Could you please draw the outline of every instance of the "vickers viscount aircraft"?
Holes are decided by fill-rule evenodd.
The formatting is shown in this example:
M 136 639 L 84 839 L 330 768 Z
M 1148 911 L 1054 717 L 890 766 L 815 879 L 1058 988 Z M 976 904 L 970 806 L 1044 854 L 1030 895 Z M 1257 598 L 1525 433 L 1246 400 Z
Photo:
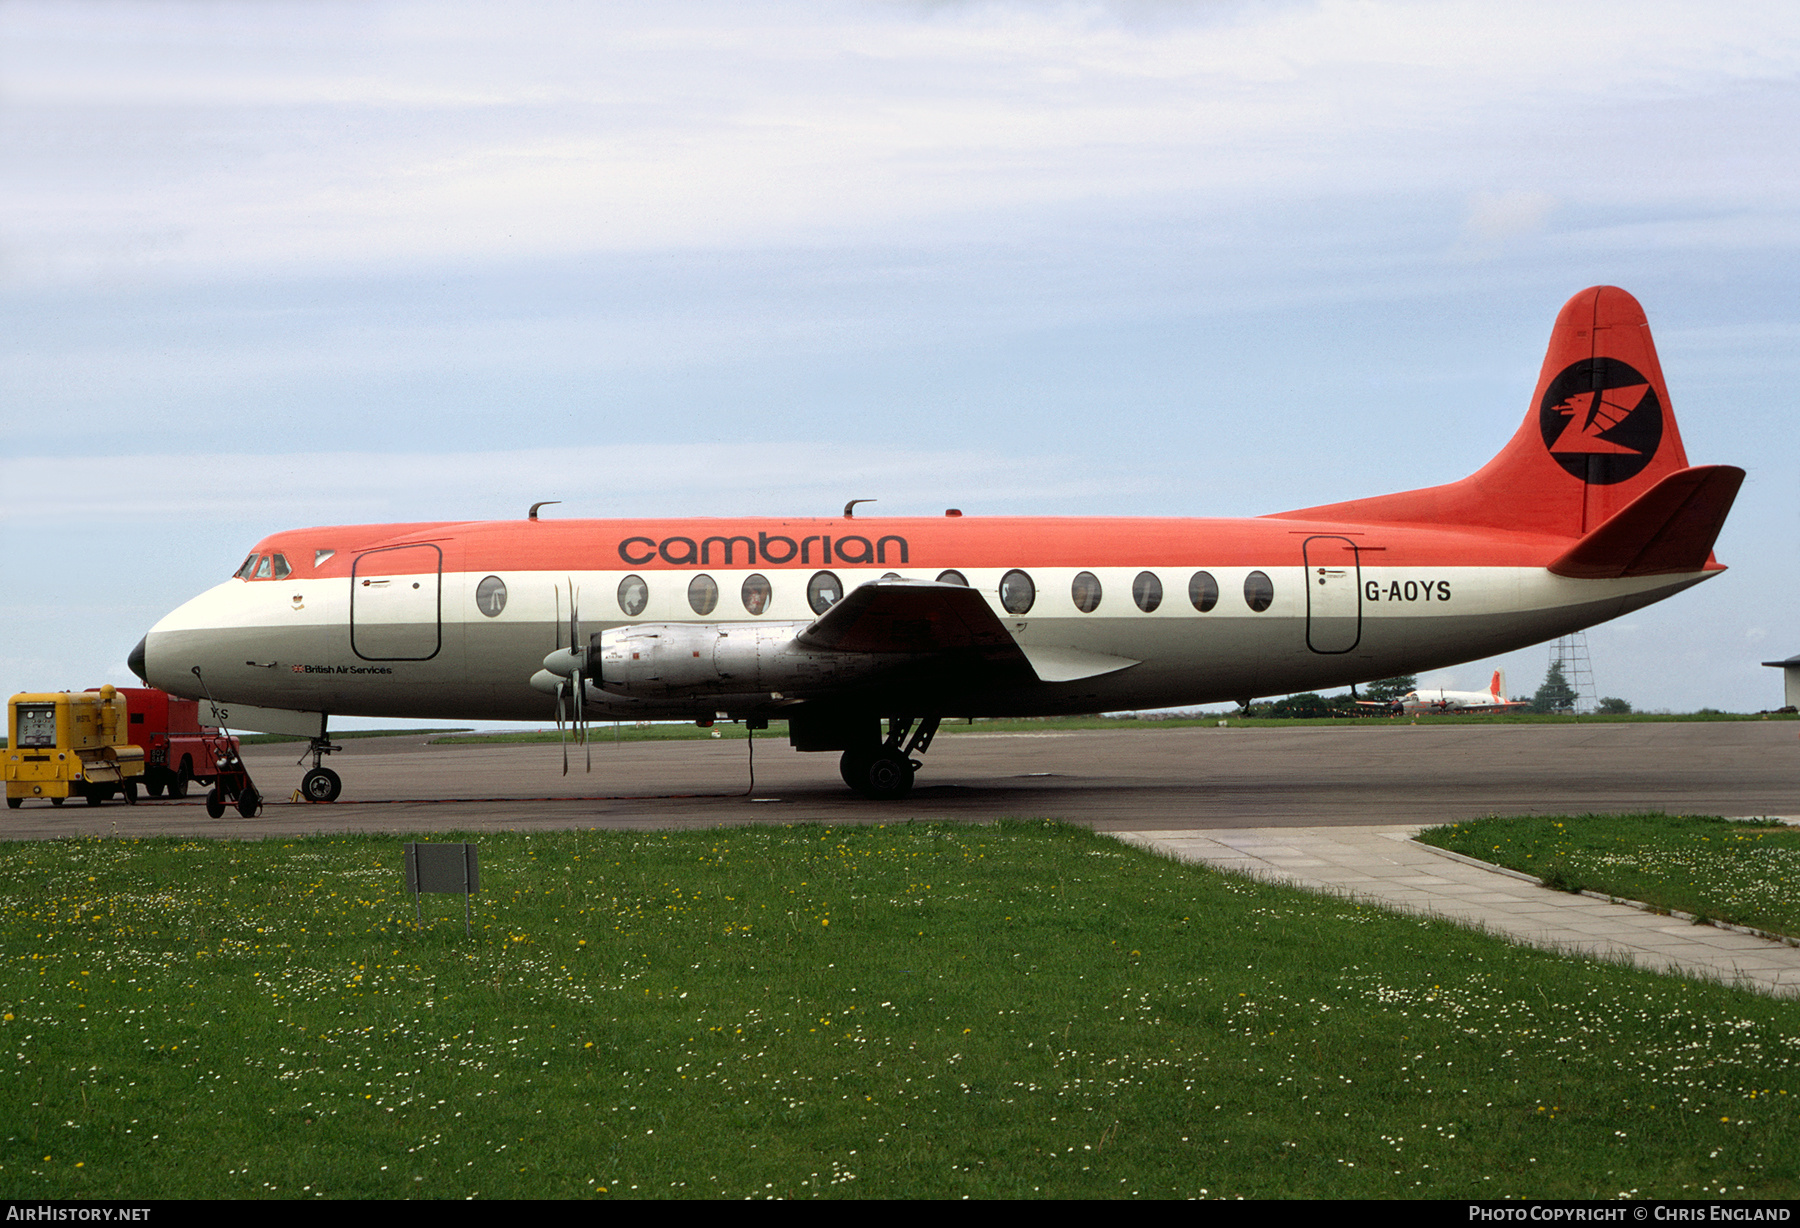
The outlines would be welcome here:
M 1483 692 L 1458 691 L 1439 689 L 1416 689 L 1393 701 L 1357 701 L 1363 706 L 1377 706 L 1408 714 L 1440 714 L 1502 711 L 1530 707 L 1528 701 L 1512 701 L 1507 698 L 1504 672 L 1496 670 L 1492 676 L 1488 690 Z
M 317 801 L 338 796 L 338 777 L 318 765 L 329 715 L 476 720 L 607 719 L 785 720 L 796 750 L 839 752 L 844 781 L 869 798 L 901 798 L 944 717 L 1070 714 L 1239 701 L 1440 668 L 1556 638 L 1664 599 L 1721 571 L 1711 549 L 1745 474 L 1733 466 L 1689 466 L 1644 314 L 1627 292 L 1604 286 L 1579 292 L 1560 312 L 1526 419 L 1506 447 L 1476 474 L 1448 485 L 1246 519 L 880 518 L 607 520 L 526 520 L 323 527 L 277 533 L 256 544 L 236 574 L 160 620 L 130 656 L 144 681 L 180 695 L 286 711 L 316 723 L 314 766 L 302 786 Z

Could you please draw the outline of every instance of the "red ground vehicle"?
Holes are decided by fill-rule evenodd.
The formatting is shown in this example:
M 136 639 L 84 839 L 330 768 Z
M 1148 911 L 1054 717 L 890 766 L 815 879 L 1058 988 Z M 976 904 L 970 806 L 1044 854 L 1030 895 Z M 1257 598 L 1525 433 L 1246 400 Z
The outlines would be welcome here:
M 199 722 L 199 701 L 174 697 L 161 690 L 146 688 L 118 688 L 118 693 L 125 698 L 129 711 L 128 740 L 144 750 L 145 770 L 141 780 L 149 797 L 185 797 L 190 782 L 215 785 L 222 751 L 231 763 L 238 763 L 238 739 Z

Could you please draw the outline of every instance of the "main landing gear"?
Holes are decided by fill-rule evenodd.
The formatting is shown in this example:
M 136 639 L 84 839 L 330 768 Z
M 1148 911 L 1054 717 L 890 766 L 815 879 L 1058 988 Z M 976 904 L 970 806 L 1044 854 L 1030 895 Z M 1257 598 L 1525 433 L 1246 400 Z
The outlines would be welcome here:
M 846 784 L 854 791 L 872 800 L 897 801 L 909 795 L 917 769 L 922 765 L 913 756 L 927 751 L 941 721 L 939 717 L 916 718 L 896 717 L 889 719 L 887 739 L 874 745 L 852 746 L 844 751 L 840 760 L 840 772 Z
M 297 762 L 305 763 L 307 755 L 311 756 L 313 766 L 302 778 L 300 792 L 307 802 L 326 803 L 335 801 L 341 793 L 342 783 L 339 775 L 321 764 L 322 756 L 342 749 L 340 745 L 331 744 L 327 732 L 328 714 L 321 714 L 320 733 L 310 739 L 308 749 Z

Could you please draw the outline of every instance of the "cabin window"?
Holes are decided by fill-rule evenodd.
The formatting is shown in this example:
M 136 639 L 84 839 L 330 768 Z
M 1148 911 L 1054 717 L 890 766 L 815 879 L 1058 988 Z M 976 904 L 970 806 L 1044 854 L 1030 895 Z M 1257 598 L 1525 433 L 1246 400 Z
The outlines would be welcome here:
M 1244 594 L 1247 605 L 1254 611 L 1259 613 L 1267 610 L 1273 602 L 1273 587 L 1270 578 L 1263 572 L 1259 570 L 1250 573 L 1246 578 L 1244 586 Z
M 1190 578 L 1188 589 L 1190 599 L 1196 610 L 1202 613 L 1208 612 L 1216 606 L 1219 595 L 1219 589 L 1215 579 L 1208 571 L 1198 571 Z
M 285 578 L 291 574 L 292 569 L 288 562 L 283 554 L 277 553 L 272 556 L 273 560 L 273 578 L 280 579 Z
M 1147 613 L 1155 611 L 1161 604 L 1163 591 L 1160 579 L 1153 573 L 1146 571 L 1138 574 L 1133 580 L 1132 591 L 1134 601 L 1141 610 Z
M 1091 613 L 1098 608 L 1102 595 L 1101 581 L 1091 572 L 1083 571 L 1074 578 L 1071 588 L 1071 596 L 1074 604 L 1080 612 Z
M 1015 569 L 1007 572 L 1002 578 L 998 590 L 1001 603 L 1006 612 L 1016 615 L 1023 615 L 1030 611 L 1035 601 L 1035 584 L 1025 572 Z
M 642 614 L 647 605 L 648 595 L 647 584 L 641 576 L 629 575 L 620 582 L 617 596 L 619 605 L 623 613 L 632 618 Z
M 968 588 L 968 581 L 961 571 L 953 570 L 942 571 L 936 578 L 938 583 L 952 584 Z
M 743 581 L 741 596 L 745 610 L 752 615 L 760 615 L 767 612 L 772 595 L 772 587 L 767 578 L 760 574 L 752 574 Z
M 238 570 L 234 574 L 234 578 L 250 579 L 259 557 L 256 553 L 251 553 L 245 560 Z
M 822 571 L 815 574 L 808 583 L 807 597 L 810 608 L 817 614 L 822 614 L 844 596 L 840 579 L 833 572 Z
M 718 585 L 711 576 L 704 574 L 695 576 L 689 583 L 687 593 L 690 606 L 695 613 L 702 616 L 711 614 L 717 605 L 719 593 Z
M 491 617 L 498 616 L 504 608 L 507 600 L 507 590 L 503 581 L 497 576 L 490 575 L 481 580 L 477 587 L 475 598 L 478 609 L 484 616 Z

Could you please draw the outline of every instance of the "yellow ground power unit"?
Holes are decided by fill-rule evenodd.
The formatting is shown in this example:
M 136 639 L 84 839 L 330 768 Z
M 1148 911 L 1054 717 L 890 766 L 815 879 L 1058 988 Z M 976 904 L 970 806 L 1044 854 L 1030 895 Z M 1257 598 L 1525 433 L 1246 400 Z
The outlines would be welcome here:
M 8 701 L 7 720 L 8 744 L 4 764 L 8 808 L 19 808 L 25 799 L 45 799 L 58 806 L 74 796 L 84 798 L 88 805 L 99 805 L 116 794 L 135 804 L 139 778 L 145 771 L 144 750 L 130 742 L 128 710 L 126 698 L 110 685 L 89 692 L 21 693 Z

